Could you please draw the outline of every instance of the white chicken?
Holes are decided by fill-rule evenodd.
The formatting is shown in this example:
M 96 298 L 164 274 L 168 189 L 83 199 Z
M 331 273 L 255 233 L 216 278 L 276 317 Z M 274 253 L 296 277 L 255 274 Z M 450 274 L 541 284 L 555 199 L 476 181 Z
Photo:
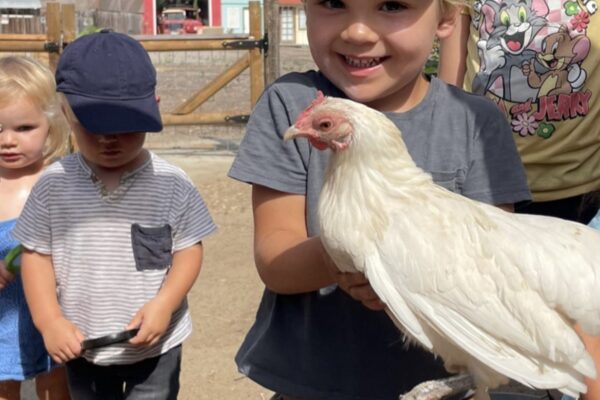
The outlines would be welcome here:
M 514 214 L 451 192 L 435 184 L 429 174 L 417 167 L 409 154 L 398 129 L 384 114 L 349 100 L 327 97 L 320 96 L 303 112 L 285 134 L 284 139 L 305 137 L 318 149 L 333 149 L 318 207 L 322 242 L 327 252 L 341 271 L 363 272 L 396 324 L 409 338 L 442 358 L 450 372 L 468 371 L 473 377 L 477 397 L 487 398 L 487 388 L 496 387 L 511 378 L 527 386 L 543 389 L 554 388 L 574 397 L 586 391 L 584 377 L 596 377 L 593 361 L 572 326 L 578 322 L 588 334 L 600 334 L 600 271 L 597 265 L 600 233 L 581 224 L 550 217 Z

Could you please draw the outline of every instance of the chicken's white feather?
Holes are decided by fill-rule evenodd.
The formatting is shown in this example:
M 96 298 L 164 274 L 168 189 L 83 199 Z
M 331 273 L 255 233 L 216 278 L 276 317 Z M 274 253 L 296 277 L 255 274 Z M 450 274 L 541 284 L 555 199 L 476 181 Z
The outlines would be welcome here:
M 600 241 L 600 233 L 583 225 L 549 217 L 511 214 L 496 207 L 471 200 L 435 185 L 430 176 L 414 164 L 395 125 L 381 113 L 349 100 L 326 98 L 315 101 L 288 132 L 287 137 L 305 136 L 320 148 L 325 144 L 334 150 L 326 175 L 319 203 L 321 238 L 326 249 L 340 270 L 364 272 L 395 322 L 412 340 L 442 357 L 449 370 L 470 370 L 480 389 L 502 383 L 507 377 L 537 388 L 555 388 L 574 396 L 586 390 L 584 376 L 595 377 L 594 363 L 572 326 L 577 322 L 590 334 L 600 334 L 600 270 L 596 259 Z

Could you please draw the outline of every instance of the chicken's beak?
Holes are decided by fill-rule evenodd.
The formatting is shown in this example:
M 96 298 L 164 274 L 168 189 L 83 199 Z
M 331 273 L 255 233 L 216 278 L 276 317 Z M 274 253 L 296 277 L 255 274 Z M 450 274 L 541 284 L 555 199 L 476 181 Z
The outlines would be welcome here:
M 304 132 L 296 128 L 295 125 L 293 125 L 287 129 L 283 137 L 284 141 L 288 141 L 300 137 L 310 137 L 310 135 L 306 132 Z
M 329 145 L 320 139 L 318 132 L 313 129 L 305 130 L 299 129 L 294 125 L 289 128 L 285 132 L 283 137 L 284 141 L 287 141 L 298 138 L 307 138 L 310 144 L 319 150 L 325 150 Z

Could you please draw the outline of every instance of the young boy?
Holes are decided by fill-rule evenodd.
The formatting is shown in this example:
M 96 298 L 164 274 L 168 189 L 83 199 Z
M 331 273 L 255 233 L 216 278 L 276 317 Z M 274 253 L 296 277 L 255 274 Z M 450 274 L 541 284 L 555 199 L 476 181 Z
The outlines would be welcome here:
M 288 74 L 269 87 L 259 101 L 248 124 L 247 132 L 230 172 L 230 177 L 253 184 L 254 242 L 256 266 L 266 288 L 253 326 L 235 357 L 240 371 L 258 383 L 276 392 L 275 399 L 331 400 L 394 400 L 420 382 L 448 375 L 442 363 L 431 354 L 405 343 L 400 332 L 382 310 L 382 305 L 362 274 L 340 274 L 320 244 L 316 207 L 329 153 L 314 151 L 306 140 L 284 142 L 282 135 L 321 90 L 325 95 L 346 97 L 385 112 L 400 128 L 410 153 L 420 167 L 431 173 L 437 183 L 473 199 L 512 208 L 512 202 L 530 199 L 524 173 L 506 121 L 493 104 L 482 98 L 467 94 L 436 79 L 427 79 L 422 72 L 436 36 L 445 37 L 451 33 L 456 10 L 450 0 L 404 0 L 400 2 L 372 0 L 305 0 L 309 46 L 319 71 Z
M 62 55 L 56 73 L 57 89 L 66 99 L 64 107 L 80 150 L 48 168 L 35 186 L 14 231 L 14 235 L 26 249 L 22 261 L 22 272 L 26 296 L 36 326 L 42 334 L 48 351 L 55 361 L 66 363 L 71 395 L 77 399 L 137 399 L 152 392 L 152 399 L 175 399 L 178 392 L 182 342 L 192 331 L 186 296 L 200 271 L 202 260 L 202 240 L 216 229 L 201 196 L 185 173 L 143 148 L 146 132 L 160 131 L 162 126 L 155 93 L 156 73 L 147 53 L 137 41 L 123 34 L 104 31 L 79 38 L 68 46 Z M 81 341 L 137 327 L 140 331 L 128 342 L 82 352 Z

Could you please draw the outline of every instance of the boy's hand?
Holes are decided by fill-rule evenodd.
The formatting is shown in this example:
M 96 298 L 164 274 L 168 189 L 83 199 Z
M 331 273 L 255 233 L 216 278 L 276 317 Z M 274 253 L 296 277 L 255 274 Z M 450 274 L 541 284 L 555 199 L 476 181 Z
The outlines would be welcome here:
M 14 279 L 14 275 L 6 269 L 4 262 L 0 260 L 0 290 L 1 290 L 8 285 L 8 283 Z
M 160 339 L 164 334 L 168 327 L 171 320 L 173 310 L 171 310 L 158 296 L 145 305 L 138 311 L 129 324 L 126 329 L 140 328 L 138 334 L 128 342 L 134 345 L 156 345 Z
M 80 356 L 82 351 L 81 348 L 81 343 L 85 338 L 78 328 L 62 316 L 47 323 L 45 327 L 41 331 L 46 349 L 54 361 L 58 363 L 65 363 Z
M 364 275 L 361 273 L 349 273 L 340 271 L 328 255 L 325 255 L 327 268 L 339 287 L 354 299 L 361 302 L 366 307 L 372 310 L 379 311 L 385 309 L 385 305 L 379 298 Z

